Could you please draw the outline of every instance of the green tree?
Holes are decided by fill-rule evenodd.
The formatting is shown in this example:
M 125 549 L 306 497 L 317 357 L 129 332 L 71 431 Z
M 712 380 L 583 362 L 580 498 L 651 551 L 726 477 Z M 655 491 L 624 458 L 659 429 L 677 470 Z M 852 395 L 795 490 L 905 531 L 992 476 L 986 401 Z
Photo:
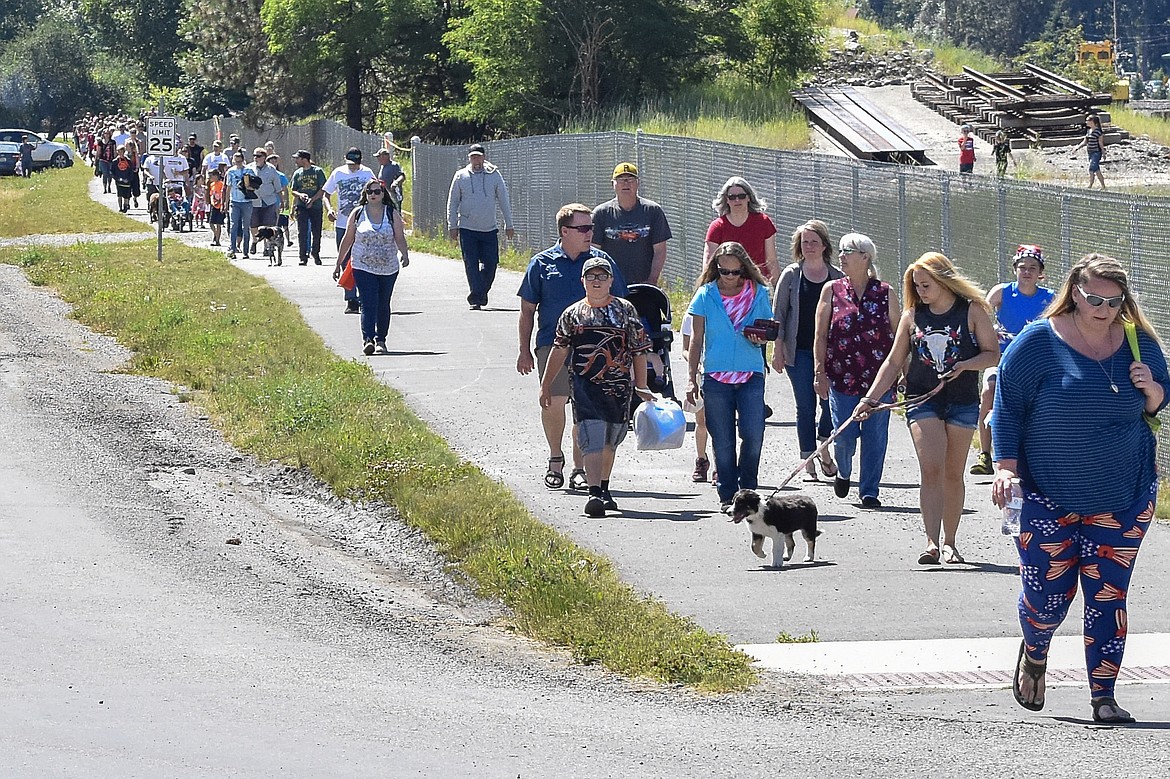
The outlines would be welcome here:
M 567 111 L 566 91 L 553 88 L 550 68 L 559 66 L 547 35 L 549 25 L 540 0 L 478 0 L 470 4 L 468 14 L 451 18 L 450 27 L 443 39 L 456 61 L 464 62 L 470 67 L 471 75 L 466 87 L 466 102 L 451 113 L 471 119 L 492 119 L 496 125 L 520 132 L 545 130 L 558 125 Z
M 325 99 L 323 108 L 344 114 L 346 124 L 357 129 L 370 128 L 379 108 L 379 88 L 398 63 L 408 59 L 404 53 L 409 48 L 416 30 L 427 28 L 425 21 L 438 10 L 438 5 L 424 0 L 264 0 L 261 13 L 269 51 L 285 59 L 295 80 L 303 85 L 315 85 Z
M 810 69 L 819 61 L 821 34 L 819 26 L 821 10 L 816 0 L 747 0 L 737 11 L 742 21 L 744 33 L 753 53 L 750 62 L 750 73 L 767 85 L 771 85 L 777 81 L 790 81 L 798 72 Z
M 179 33 L 179 24 L 184 12 L 184 0 L 81 0 L 80 7 L 81 13 L 99 48 L 121 59 L 138 64 L 149 83 L 170 88 L 178 85 L 180 72 L 177 59 L 187 47 Z M 76 50 L 76 45 L 65 51 Z
M 46 18 L 22 36 L 10 41 L 0 52 L 0 125 L 27 128 L 45 133 L 51 138 L 67 128 L 87 110 L 106 111 L 119 108 L 119 97 L 94 77 L 94 56 L 84 47 L 76 46 L 82 34 L 76 26 L 55 18 Z M 61 57 L 60 52 L 70 51 L 70 57 Z
M 707 27 L 700 9 L 717 5 L 709 0 L 693 4 L 677 0 L 598 0 L 585 4 L 571 0 L 470 0 L 452 20 L 445 40 L 455 60 L 466 63 L 471 70 L 466 102 L 453 111 L 462 117 L 487 121 L 506 133 L 554 130 L 569 117 L 617 105 L 635 103 L 649 96 L 669 93 L 681 85 L 699 79 L 708 72 L 713 44 L 720 36 Z

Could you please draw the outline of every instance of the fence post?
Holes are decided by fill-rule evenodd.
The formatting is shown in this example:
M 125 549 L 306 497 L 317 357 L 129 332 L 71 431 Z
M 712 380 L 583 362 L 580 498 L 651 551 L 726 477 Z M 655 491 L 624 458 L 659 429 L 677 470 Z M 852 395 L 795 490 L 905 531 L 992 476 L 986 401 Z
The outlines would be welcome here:
M 899 277 L 910 263 L 906 252 L 909 246 L 909 224 L 907 204 L 906 179 L 907 174 L 899 169 L 897 173 L 898 185 L 898 258 Z
M 1008 278 L 1007 264 L 1006 259 L 1007 243 L 1006 239 L 1007 189 L 1005 184 L 1001 180 L 997 184 L 997 238 L 996 242 L 997 262 L 999 272 L 997 278 L 1001 279 Z
M 1135 284 L 1135 291 L 1140 294 L 1141 289 L 1136 287 L 1140 286 L 1139 275 L 1139 259 L 1141 255 L 1141 242 L 1142 234 L 1140 228 L 1140 210 L 1136 200 L 1129 203 L 1130 252 L 1130 281 Z
M 636 129 L 635 136 L 635 164 L 640 172 L 644 166 L 643 139 L 644 133 L 641 127 Z
M 1066 192 L 1061 195 L 1060 222 L 1062 269 L 1067 270 L 1073 264 L 1072 255 L 1071 196 L 1072 195 Z
M 859 177 L 860 178 L 859 168 L 856 165 L 851 167 L 851 186 L 852 191 L 850 221 L 851 219 L 850 231 L 857 231 L 860 229 L 858 223 L 858 214 L 860 195 Z
M 941 210 L 940 221 L 940 250 L 946 257 L 951 257 L 950 238 L 950 228 L 951 224 L 950 211 L 950 178 L 947 174 L 940 179 Z

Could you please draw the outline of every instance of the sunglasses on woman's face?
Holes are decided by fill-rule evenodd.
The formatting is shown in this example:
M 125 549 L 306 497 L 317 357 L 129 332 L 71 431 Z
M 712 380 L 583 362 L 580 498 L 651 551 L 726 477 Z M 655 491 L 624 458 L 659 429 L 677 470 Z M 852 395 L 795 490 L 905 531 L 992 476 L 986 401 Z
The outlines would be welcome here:
M 721 267 L 717 269 L 720 276 L 743 276 L 743 270 L 738 268 L 736 269 L 729 269 Z
M 1099 307 L 1107 303 L 1110 308 L 1117 308 L 1121 306 L 1125 299 L 1125 294 L 1111 297 L 1105 297 L 1093 294 L 1086 293 L 1084 289 L 1078 285 L 1077 289 L 1088 304 L 1094 308 Z
M 380 189 L 371 189 L 367 190 L 367 195 L 382 195 L 384 190 Z
M 748 195 L 745 193 L 728 193 L 727 199 L 733 201 L 744 200 L 748 198 Z

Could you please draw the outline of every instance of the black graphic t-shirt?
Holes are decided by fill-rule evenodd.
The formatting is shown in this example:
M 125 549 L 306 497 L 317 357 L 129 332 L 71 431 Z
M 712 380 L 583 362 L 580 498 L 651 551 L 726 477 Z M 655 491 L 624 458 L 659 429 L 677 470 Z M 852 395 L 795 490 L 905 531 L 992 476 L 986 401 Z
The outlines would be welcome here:
M 631 369 L 634 355 L 649 351 L 652 346 L 634 306 L 626 299 L 613 297 L 605 307 L 592 307 L 585 298 L 569 306 L 562 314 L 558 322 L 554 346 L 571 348 L 568 364 L 570 375 L 575 423 L 585 420 L 602 420 L 612 423 L 623 423 L 629 420 L 633 381 Z
M 969 301 L 957 298 L 955 304 L 943 314 L 933 314 L 927 305 L 917 305 L 911 335 L 911 358 L 907 376 L 907 395 L 912 397 L 927 393 L 937 385 L 939 376 L 951 370 L 957 362 L 973 357 L 981 351 L 968 323 Z M 965 371 L 947 385 L 936 397 L 938 402 L 966 404 L 978 402 L 978 371 Z

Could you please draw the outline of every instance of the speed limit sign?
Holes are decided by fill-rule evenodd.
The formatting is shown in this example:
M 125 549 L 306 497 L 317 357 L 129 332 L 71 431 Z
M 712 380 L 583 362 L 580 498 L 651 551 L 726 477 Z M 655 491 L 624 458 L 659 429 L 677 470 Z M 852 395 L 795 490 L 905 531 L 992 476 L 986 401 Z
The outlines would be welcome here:
M 147 121 L 147 153 L 155 155 L 172 156 L 177 154 L 176 129 L 176 119 L 172 117 L 149 117 Z

